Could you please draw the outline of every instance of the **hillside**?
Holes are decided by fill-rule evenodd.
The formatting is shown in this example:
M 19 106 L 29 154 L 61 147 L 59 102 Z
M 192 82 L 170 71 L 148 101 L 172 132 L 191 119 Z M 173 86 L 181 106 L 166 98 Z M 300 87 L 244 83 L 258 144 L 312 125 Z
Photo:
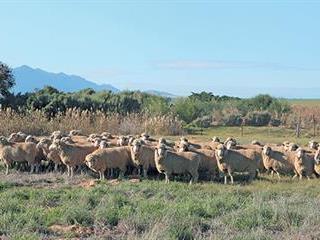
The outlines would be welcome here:
M 20 93 L 31 92 L 36 89 L 40 89 L 46 86 L 51 86 L 56 88 L 61 91 L 70 92 L 78 91 L 87 88 L 91 88 L 97 91 L 102 90 L 109 90 L 113 92 L 118 92 L 120 90 L 109 84 L 100 85 L 76 75 L 70 75 L 63 73 L 54 73 L 45 71 L 38 68 L 32 68 L 28 66 L 24 65 L 13 69 L 13 73 L 15 77 L 16 81 L 16 85 L 14 88 L 14 93 L 22 92 Z

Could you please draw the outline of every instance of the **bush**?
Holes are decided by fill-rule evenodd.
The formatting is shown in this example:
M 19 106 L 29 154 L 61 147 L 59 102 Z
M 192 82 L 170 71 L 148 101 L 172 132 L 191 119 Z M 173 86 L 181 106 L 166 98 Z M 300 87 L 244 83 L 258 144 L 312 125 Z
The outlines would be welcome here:
M 264 126 L 268 125 L 271 119 L 271 114 L 269 112 L 263 111 L 265 112 L 250 112 L 247 114 L 245 123 L 246 125 L 255 126 Z

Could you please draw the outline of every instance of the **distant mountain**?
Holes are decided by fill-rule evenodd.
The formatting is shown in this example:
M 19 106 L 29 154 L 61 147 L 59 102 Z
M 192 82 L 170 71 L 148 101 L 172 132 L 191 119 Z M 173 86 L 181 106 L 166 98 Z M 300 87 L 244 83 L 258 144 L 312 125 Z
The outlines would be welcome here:
M 145 90 L 147 91 L 143 91 L 146 93 L 158 96 L 169 98 L 174 98 L 179 97 L 175 95 L 167 92 L 152 90 Z
M 105 84 L 100 85 L 85 79 L 79 76 L 73 75 L 68 75 L 64 73 L 53 73 L 42 70 L 38 68 L 35 69 L 25 65 L 13 69 L 13 74 L 17 83 L 13 89 L 15 93 L 22 92 L 20 93 L 31 92 L 36 89 L 40 89 L 46 86 L 51 86 L 61 91 L 68 92 L 72 92 L 87 88 L 91 88 L 97 91 L 104 90 L 115 92 L 119 92 L 119 90 L 111 85 Z

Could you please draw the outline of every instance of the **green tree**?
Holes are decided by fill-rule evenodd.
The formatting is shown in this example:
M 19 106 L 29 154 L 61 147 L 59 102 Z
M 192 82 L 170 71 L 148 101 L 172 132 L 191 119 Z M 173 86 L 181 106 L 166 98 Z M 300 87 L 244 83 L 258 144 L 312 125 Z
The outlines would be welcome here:
M 10 90 L 15 84 L 15 80 L 11 69 L 5 64 L 1 62 L 0 63 L 0 97 L 5 97 L 9 95 L 10 94 Z

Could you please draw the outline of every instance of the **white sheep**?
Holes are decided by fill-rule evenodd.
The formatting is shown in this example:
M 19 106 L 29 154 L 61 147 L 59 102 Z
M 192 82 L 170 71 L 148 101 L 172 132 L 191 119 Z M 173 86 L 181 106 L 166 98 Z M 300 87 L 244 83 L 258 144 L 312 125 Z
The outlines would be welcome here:
M 156 167 L 159 173 L 165 173 L 165 182 L 168 183 L 172 174 L 182 174 L 189 173 L 191 176 L 190 184 L 194 182 L 197 182 L 198 178 L 198 169 L 200 161 L 200 157 L 199 154 L 191 152 L 180 152 L 178 153 L 167 150 L 166 146 L 162 144 L 157 148 L 155 148 L 155 159 Z
M 224 183 L 227 184 L 227 175 L 229 175 L 231 180 L 231 184 L 234 184 L 233 177 L 233 172 L 249 172 L 249 181 L 253 180 L 256 176 L 259 165 L 259 158 L 258 154 L 254 151 L 250 149 L 244 150 L 236 150 L 228 149 L 222 144 L 217 147 L 215 152 L 218 168 L 224 175 Z
M 85 161 L 86 165 L 91 169 L 99 174 L 101 180 L 105 178 L 104 176 L 104 172 L 108 169 L 119 169 L 120 171 L 119 177 L 123 177 L 123 176 L 126 171 L 128 166 L 132 165 L 131 154 L 131 152 L 130 147 L 126 146 L 122 147 L 107 148 L 103 149 L 99 149 L 86 156 Z

